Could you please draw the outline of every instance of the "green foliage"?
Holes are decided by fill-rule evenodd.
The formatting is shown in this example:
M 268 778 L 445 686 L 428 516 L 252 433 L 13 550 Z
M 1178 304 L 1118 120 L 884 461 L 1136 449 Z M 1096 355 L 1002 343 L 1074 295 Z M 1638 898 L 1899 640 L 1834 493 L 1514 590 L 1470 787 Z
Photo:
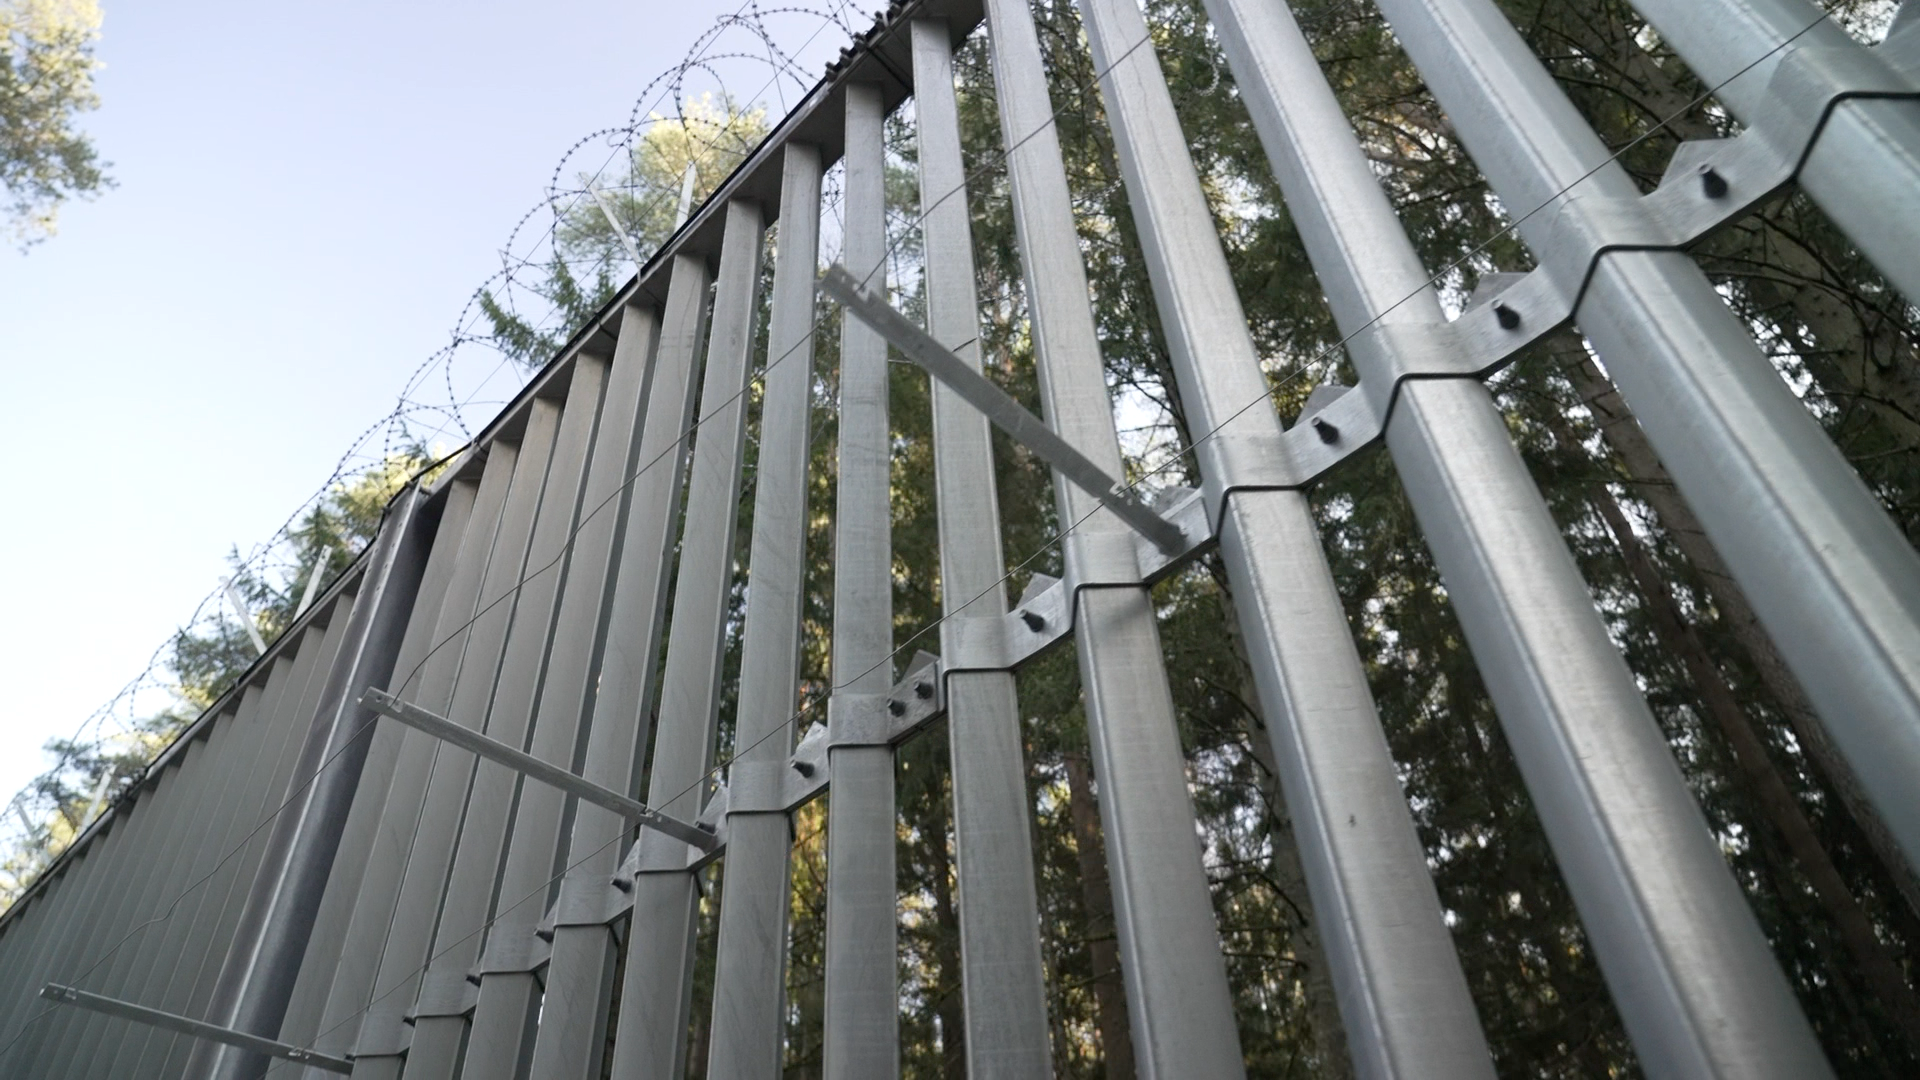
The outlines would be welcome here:
M 79 113 L 99 107 L 92 77 L 100 65 L 92 52 L 100 31 L 101 14 L 96 0 L 0 0 L 0 185 L 5 186 L 7 229 L 23 249 L 55 234 L 59 207 L 71 197 L 94 194 L 109 184 L 91 141 L 72 127 Z
M 482 291 L 479 302 L 497 348 L 527 372 L 547 364 L 572 333 L 612 297 L 619 268 L 631 262 L 630 243 L 643 261 L 657 251 L 679 225 L 682 195 L 689 170 L 693 172 L 692 206 L 712 193 L 767 133 L 765 109 L 740 107 L 727 98 L 716 103 L 710 96 L 687 101 L 677 117 L 650 116 L 647 132 L 636 142 L 622 173 L 601 181 L 581 175 L 582 191 L 571 199 L 555 224 L 549 260 L 531 283 L 510 278 L 507 288 Z M 522 311 L 513 285 L 530 291 L 534 311 Z

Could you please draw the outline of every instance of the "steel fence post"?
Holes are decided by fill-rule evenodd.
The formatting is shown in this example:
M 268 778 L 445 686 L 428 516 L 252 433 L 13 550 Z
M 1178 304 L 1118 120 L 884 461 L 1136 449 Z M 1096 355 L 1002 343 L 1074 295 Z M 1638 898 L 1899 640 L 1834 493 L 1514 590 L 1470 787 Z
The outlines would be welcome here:
M 1222 552 L 1285 790 L 1356 1071 L 1367 1077 L 1492 1076 L 1491 1060 L 1366 683 L 1304 493 L 1279 489 L 1275 455 L 1282 432 L 1212 219 L 1138 5 L 1132 0 L 1080 0 L 1104 100 L 1191 431 L 1211 513 L 1221 524 Z M 1223 45 L 1236 61 L 1237 27 L 1216 17 Z M 1248 85 L 1242 96 L 1256 98 L 1261 88 Z
M 1833 108 L 1797 175 L 1797 182 L 1911 303 L 1920 305 L 1920 101 L 1855 97 L 1842 100 Z M 1891 71 L 1875 50 L 1862 45 L 1818 8 L 1804 0 L 1630 0 L 1661 36 L 1714 92 L 1713 97 L 1749 128 L 1787 119 L 1776 114 L 1791 104 L 1774 94 L 1774 77 L 1784 64 L 1803 64 L 1844 74 L 1862 68 Z
M 468 975 L 479 956 L 487 920 L 496 903 L 513 904 L 522 898 L 501 893 L 499 875 L 520 781 L 519 774 L 497 763 L 481 759 L 475 765 L 432 939 L 433 945 L 413 1011 L 413 1033 L 405 1071 L 414 1080 L 452 1080 L 467 1036 Z M 606 362 L 584 354 L 575 359 L 555 437 L 498 674 L 489 696 L 484 734 L 518 750 L 525 748 L 566 566 L 568 544 L 580 506 L 580 497 L 605 382 Z
M 579 773 L 595 688 L 592 674 L 608 615 L 618 524 L 650 368 L 646 349 L 616 347 L 592 452 L 577 535 L 573 536 L 564 590 L 538 706 L 537 722 L 531 754 Z M 468 1080 L 510 1080 L 524 1068 L 533 1049 L 531 1025 L 541 1004 L 540 986 L 533 970 L 510 970 L 503 958 L 530 954 L 538 924 L 556 890 L 553 879 L 571 853 L 564 830 L 570 800 L 559 790 L 543 784 L 523 784 L 500 888 L 501 896 L 513 900 L 545 887 L 538 900 L 497 912 L 480 968 L 480 984 L 462 1076 Z M 635 344 L 651 344 L 648 320 L 635 324 Z
M 674 543 L 677 538 L 686 458 L 684 441 L 693 418 L 699 345 L 705 334 L 710 271 L 702 256 L 676 255 L 664 312 L 657 325 L 651 313 L 629 307 L 617 349 L 644 349 L 660 327 L 638 450 L 629 472 L 633 478 L 622 510 L 624 531 L 583 768 L 585 778 L 613 790 L 635 793 L 653 725 L 652 710 Z M 564 1080 L 589 1080 L 601 1076 L 618 944 L 607 921 L 557 919 L 543 1008 L 534 1054 L 533 1075 Z M 570 847 L 573 863 L 561 885 L 561 907 L 571 891 L 594 897 L 604 892 L 623 854 L 623 839 L 633 836 L 623 820 L 598 806 L 578 803 Z
M 300 1046 L 312 1046 L 319 1035 L 320 1020 L 352 913 L 366 870 L 380 816 L 380 801 L 368 793 L 385 794 L 393 776 L 401 728 L 370 720 L 369 747 L 333 866 L 280 1031 L 281 1040 Z M 432 550 L 409 613 L 406 635 L 391 670 L 404 673 L 418 665 L 432 644 L 431 637 L 448 592 L 475 501 L 475 484 L 456 481 L 435 497 L 441 502 Z
M 1064 541 L 1069 579 L 1103 586 L 1081 589 L 1075 601 L 1075 637 L 1096 772 L 1137 1070 L 1145 1078 L 1244 1076 L 1233 1006 L 1208 890 L 1154 611 L 1139 573 L 1133 534 L 1091 496 L 1055 478 L 1055 498 L 1061 525 L 1074 528 Z M 990 0 L 985 4 L 1013 207 L 1046 418 L 1055 431 L 1114 476 L 1122 475 L 1120 454 L 1037 34 L 1024 0 Z
M 1920 766 L 1920 697 L 1920 562 L 1692 261 L 1677 252 L 1619 251 L 1598 258 L 1575 316 L 1779 643 L 1849 750 L 1847 733 L 1873 728 L 1906 743 Z M 1641 1060 L 1657 1076 L 1819 1076 L 1829 1072 L 1816 1041 L 1677 776 L 1654 788 L 1634 760 L 1653 761 L 1653 745 L 1637 756 L 1622 745 L 1611 760 L 1595 760 L 1580 786 L 1533 785 L 1536 803 Z M 1639 192 L 1494 5 L 1466 0 L 1386 0 L 1380 5 L 1496 192 L 1518 214 L 1557 201 L 1556 211 L 1522 218 L 1519 231 L 1543 260 L 1582 233 L 1605 236 L 1605 215 L 1632 212 Z M 1521 739 L 1513 747 L 1522 764 L 1580 754 L 1562 732 Z M 1875 780 L 1899 773 L 1882 762 L 1861 770 L 1872 791 Z M 1908 797 L 1897 811 L 1914 824 L 1920 815 Z M 1858 717 L 1832 711 L 1842 701 L 1861 708 Z M 1815 678 L 1802 667 L 1811 660 L 1830 667 Z M 1489 681 L 1528 673 L 1489 670 Z M 1492 597 L 1456 597 L 1456 603 L 1491 602 Z
M 732 584 L 749 375 L 764 237 L 763 215 L 757 203 L 735 199 L 728 203 L 701 395 L 701 414 L 690 460 L 686 512 L 646 801 L 660 812 L 692 822 L 705 802 L 716 734 L 728 593 Z M 664 1080 L 684 1073 L 699 899 L 695 870 L 644 869 L 632 881 L 633 909 L 627 961 L 611 1074 L 614 1080 Z M 654 830 L 641 832 L 640 848 L 687 849 Z
M 373 989 L 353 1056 L 356 1077 L 398 1077 L 410 1038 L 404 1019 L 415 1001 L 428 960 L 476 764 L 474 755 L 440 745 L 431 738 L 432 760 L 391 915 Z M 446 715 L 464 727 L 485 732 L 507 639 L 560 420 L 561 406 L 549 400 L 535 399 L 520 442 L 480 593 Z
M 216 1024 L 271 1038 L 278 1035 L 334 861 L 371 741 L 372 714 L 357 706 L 358 693 L 369 685 L 387 683 L 406 631 L 431 547 L 433 523 L 423 515 L 424 495 L 416 484 L 394 498 L 348 609 L 335 609 L 327 633 L 340 639 L 329 651 L 334 662 L 309 677 L 318 700 L 286 795 L 292 804 L 276 818 L 260 868 L 254 878 L 232 947 L 228 949 L 205 1019 Z M 215 1077 L 239 1080 L 267 1068 L 266 1058 L 201 1042 L 188 1060 L 187 1071 L 196 1075 L 210 1066 Z M 290 717 L 297 727 L 305 716 Z
M 730 780 L 735 797 L 756 782 L 776 792 L 787 769 L 799 680 L 813 363 L 814 276 L 817 264 L 822 172 L 819 151 L 808 144 L 785 145 L 755 483 L 749 582 Z M 776 1080 L 781 1074 L 785 1031 L 787 927 L 790 892 L 791 819 L 781 808 L 728 812 L 724 902 L 719 913 L 708 1074 L 714 1080 Z
M 967 1074 L 975 1080 L 1050 1077 L 1049 1026 L 1031 838 L 1032 826 L 1018 704 L 1012 672 L 956 672 L 945 679 L 950 751 Z M 918 19 L 911 24 L 928 331 L 977 370 L 980 365 L 977 293 L 949 30 L 946 20 Z M 932 414 L 942 609 L 948 619 L 1002 616 L 1008 607 L 989 420 L 938 380 L 932 385 Z M 959 638 L 943 623 L 943 654 L 955 656 Z
M 892 684 L 891 553 L 887 346 L 875 332 L 848 313 L 841 326 L 831 672 L 834 689 L 829 705 L 829 770 L 834 782 L 828 812 L 825 996 L 823 1071 L 827 1080 L 884 1080 L 898 1073 L 894 757 L 884 738 L 876 746 L 871 723 L 862 723 Z M 885 289 L 883 104 L 878 86 L 851 82 L 845 89 L 846 130 L 843 262 L 856 274 Z

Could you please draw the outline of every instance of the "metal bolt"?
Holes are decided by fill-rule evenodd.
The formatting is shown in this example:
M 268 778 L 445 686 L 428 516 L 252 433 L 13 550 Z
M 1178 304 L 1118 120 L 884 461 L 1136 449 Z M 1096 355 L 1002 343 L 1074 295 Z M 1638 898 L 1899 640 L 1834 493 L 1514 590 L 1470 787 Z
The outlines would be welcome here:
M 1045 629 L 1046 621 L 1044 617 L 1030 610 L 1022 609 L 1019 613 L 1020 617 L 1030 631 L 1037 633 Z
M 1517 329 L 1521 323 L 1521 318 L 1518 312 L 1503 302 L 1495 301 L 1492 306 L 1497 322 L 1503 329 L 1510 330 Z
M 1340 434 L 1338 428 L 1320 417 L 1314 416 L 1310 422 L 1312 427 L 1323 443 L 1330 444 L 1337 442 Z
M 890 699 L 887 704 L 888 713 L 896 717 L 902 716 L 906 710 L 905 703 L 897 699 Z
M 930 699 L 933 695 L 934 690 L 932 684 L 926 680 L 916 681 L 913 688 L 915 695 L 922 700 Z
M 1729 186 L 1726 180 L 1710 165 L 1702 165 L 1699 171 L 1704 193 L 1709 199 L 1719 199 L 1725 197 L 1729 191 Z

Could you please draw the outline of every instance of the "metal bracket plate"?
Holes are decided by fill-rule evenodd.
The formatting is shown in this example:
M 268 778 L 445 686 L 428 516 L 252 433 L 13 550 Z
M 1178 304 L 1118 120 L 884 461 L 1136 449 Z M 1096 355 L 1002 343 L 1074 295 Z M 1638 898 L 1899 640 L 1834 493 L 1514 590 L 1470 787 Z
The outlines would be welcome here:
M 1221 503 L 1235 491 L 1306 487 L 1382 436 L 1403 383 L 1416 378 L 1486 378 L 1539 340 L 1572 321 L 1600 259 L 1625 251 L 1683 251 L 1739 219 L 1794 180 L 1811 154 L 1834 109 L 1850 99 L 1920 99 L 1920 30 L 1907 28 L 1879 49 L 1802 47 L 1787 53 L 1770 79 L 1768 119 L 1729 139 L 1695 140 L 1678 147 L 1658 188 L 1641 198 L 1621 200 L 1567 195 L 1554 208 L 1556 241 L 1545 246 L 1542 264 L 1526 275 L 1500 275 L 1509 284 L 1488 303 L 1475 303 L 1450 323 L 1398 323 L 1389 316 L 1350 336 L 1345 344 L 1365 375 L 1357 389 L 1315 411 L 1320 424 L 1298 423 L 1284 433 L 1283 479 L 1273 483 L 1229 485 Z

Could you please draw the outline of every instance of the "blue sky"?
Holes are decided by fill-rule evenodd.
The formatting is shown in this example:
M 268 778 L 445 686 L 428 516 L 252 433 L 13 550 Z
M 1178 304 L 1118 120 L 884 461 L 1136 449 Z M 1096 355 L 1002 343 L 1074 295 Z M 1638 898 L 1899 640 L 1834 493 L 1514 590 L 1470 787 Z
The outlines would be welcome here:
M 636 96 L 737 0 L 506 3 L 343 0 L 328 6 L 201 0 L 106 0 L 99 110 L 83 119 L 119 187 L 63 212 L 59 236 L 24 255 L 0 248 L 0 370 L 5 372 L 13 468 L 0 472 L 0 556 L 9 618 L 0 622 L 0 679 L 10 692 L 0 723 L 0 802 L 44 766 L 41 744 L 72 729 L 132 676 L 223 576 L 225 553 L 268 537 L 325 478 L 360 431 L 389 410 L 408 375 L 446 340 L 472 289 L 500 265 L 498 251 L 516 220 L 539 200 L 560 155 L 584 133 L 625 122 Z M 801 56 L 808 82 L 843 41 L 830 27 Z M 799 49 L 820 21 L 788 21 L 775 28 L 787 49 Z M 766 83 L 767 68 L 743 67 L 727 83 L 745 98 Z M 515 387 L 500 379 L 478 391 L 481 402 L 507 397 Z M 477 359 L 456 373 L 470 387 L 484 374 Z

